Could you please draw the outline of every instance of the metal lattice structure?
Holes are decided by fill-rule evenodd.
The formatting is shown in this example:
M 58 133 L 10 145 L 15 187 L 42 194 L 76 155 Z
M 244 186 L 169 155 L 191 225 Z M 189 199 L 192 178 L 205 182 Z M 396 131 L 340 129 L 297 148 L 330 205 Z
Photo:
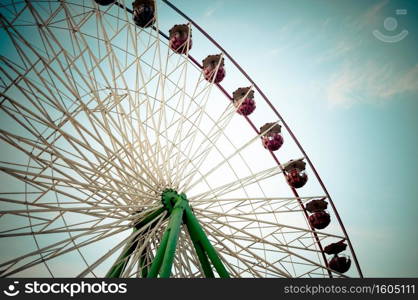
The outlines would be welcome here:
M 101 6 L 94 1 L 3 1 L 0 5 L 1 42 L 0 71 L 1 206 L 0 221 L 0 272 L 1 276 L 136 277 L 158 276 L 155 269 L 169 231 L 176 228 L 170 264 L 165 265 L 164 277 L 328 277 L 362 276 L 352 245 L 331 198 L 312 163 L 285 121 L 260 89 L 228 53 L 196 23 L 168 1 L 156 2 L 156 22 L 147 27 L 138 27 L 133 21 L 130 1 Z M 204 75 L 201 64 L 194 57 L 194 51 L 199 52 L 199 45 L 220 53 L 226 69 L 226 80 L 216 84 L 217 77 Z M 342 240 L 348 241 L 348 251 L 355 264 L 346 275 L 329 267 L 324 247 Z M 193 32 L 194 43 L 183 53 L 170 49 L 166 27 L 173 20 L 187 24 Z M 304 158 L 310 179 L 301 190 L 291 187 L 286 180 L 288 173 L 278 157 Z M 330 204 L 331 226 L 317 231 L 312 224 L 305 204 L 313 200 L 326 200 Z M 230 95 L 239 86 L 249 87 L 245 91 L 257 100 L 257 108 L 250 117 L 237 113 L 239 106 Z M 284 146 L 274 153 L 263 147 L 261 141 L 273 127 L 277 136 L 279 123 L 283 125 Z M 178 191 L 172 203 L 164 198 L 166 191 Z M 257 129 L 262 121 L 273 122 L 261 131 Z M 181 210 L 173 213 L 177 199 Z

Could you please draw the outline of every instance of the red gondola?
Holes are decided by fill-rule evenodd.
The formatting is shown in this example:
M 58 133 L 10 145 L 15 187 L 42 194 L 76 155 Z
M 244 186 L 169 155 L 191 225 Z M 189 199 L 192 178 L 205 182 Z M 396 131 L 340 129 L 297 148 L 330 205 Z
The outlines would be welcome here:
M 284 170 L 287 172 L 286 177 L 288 183 L 291 187 L 295 188 L 299 188 L 303 187 L 306 183 L 308 179 L 308 177 L 306 173 L 305 174 L 305 169 L 306 163 L 302 160 L 304 159 L 300 159 L 296 160 L 291 160 L 284 165 Z
M 271 151 L 275 151 L 279 149 L 283 144 L 284 140 L 282 135 L 281 134 L 281 127 L 279 124 L 275 123 L 267 123 L 260 127 L 260 132 L 262 135 L 262 143 L 264 147 L 265 148 Z
M 329 262 L 329 268 L 338 272 L 343 273 L 347 272 L 349 269 L 351 265 L 351 262 L 350 258 L 343 256 L 339 256 L 335 255 Z
M 315 199 L 317 200 L 312 200 L 307 203 L 305 207 L 307 208 L 305 209 L 311 213 L 323 211 L 327 209 L 328 203 L 323 199 Z
M 169 31 L 169 47 L 175 52 L 181 54 L 185 54 L 191 49 L 192 45 L 191 32 L 191 28 L 186 24 L 179 24 L 181 25 L 176 25 L 172 27 Z
M 225 77 L 224 58 L 220 55 L 209 55 L 202 61 L 203 67 L 203 72 L 204 78 L 208 81 L 212 82 L 217 83 L 221 82 L 224 78 Z
M 314 227 L 316 229 L 323 229 L 329 225 L 331 220 L 330 216 L 327 212 L 323 211 L 321 212 L 317 212 L 309 216 L 309 221 L 313 228 Z
M 343 251 L 347 248 L 347 244 L 345 244 L 345 240 L 341 240 L 341 241 L 334 243 L 332 243 L 328 245 L 324 248 L 324 252 L 330 255 L 333 254 L 335 255 Z
M 254 99 L 254 91 L 249 87 L 241 87 L 243 88 L 239 88 L 233 92 L 233 101 L 236 108 L 237 106 L 237 113 L 238 113 L 245 116 L 249 115 L 254 111 L 256 107 Z
M 153 0 L 136 0 L 132 3 L 133 7 L 133 17 L 134 23 L 138 26 L 142 28 L 146 28 L 152 26 L 155 22 L 155 1 Z

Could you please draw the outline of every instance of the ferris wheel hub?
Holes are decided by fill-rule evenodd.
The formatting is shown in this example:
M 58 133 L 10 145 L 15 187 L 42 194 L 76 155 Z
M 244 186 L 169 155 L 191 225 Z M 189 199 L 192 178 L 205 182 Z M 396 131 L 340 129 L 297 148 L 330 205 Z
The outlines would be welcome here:
M 172 211 L 176 205 L 180 206 L 184 209 L 188 205 L 188 201 L 187 196 L 183 193 L 179 194 L 173 189 L 166 189 L 162 192 L 161 199 L 165 209 L 171 214 Z

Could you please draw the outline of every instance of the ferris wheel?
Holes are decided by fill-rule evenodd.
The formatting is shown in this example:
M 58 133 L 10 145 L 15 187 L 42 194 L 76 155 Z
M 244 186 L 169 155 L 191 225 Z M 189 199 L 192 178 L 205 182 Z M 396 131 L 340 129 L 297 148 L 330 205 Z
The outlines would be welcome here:
M 195 22 L 167 0 L 158 1 L 148 0 L 124 1 L 99 0 L 33 1 L 2 1 L 0 12 L 1 35 L 0 84 L 0 137 L 1 203 L 0 222 L 0 273 L 2 277 L 345 277 L 363 277 L 351 242 L 333 202 L 311 161 L 283 118 L 259 87 L 231 56 Z

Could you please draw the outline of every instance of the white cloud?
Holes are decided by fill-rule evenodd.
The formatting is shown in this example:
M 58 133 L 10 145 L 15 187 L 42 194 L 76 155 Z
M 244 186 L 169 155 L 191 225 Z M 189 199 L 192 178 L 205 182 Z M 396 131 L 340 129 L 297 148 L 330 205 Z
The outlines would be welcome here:
M 398 94 L 406 92 L 418 92 L 418 65 L 415 66 L 397 78 L 396 79 L 393 84 L 386 89 L 384 94 L 382 94 L 382 96 L 389 97 Z
M 385 7 L 389 2 L 389 0 L 384 0 L 378 3 L 373 6 L 368 10 L 366 12 L 362 17 L 361 20 L 364 26 L 365 25 L 375 22 L 379 16 L 379 14 L 383 7 Z
M 324 52 L 322 56 L 319 57 L 315 62 L 320 63 L 341 58 L 342 56 L 355 51 L 361 47 L 364 43 L 372 34 L 372 30 L 377 28 L 382 25 L 381 11 L 389 2 L 389 0 L 384 0 L 367 9 L 362 15 L 355 17 L 346 17 L 342 22 L 347 31 L 338 36 L 335 42 L 335 46 Z M 331 18 L 327 18 L 322 24 L 322 30 L 331 29 L 335 28 L 335 22 L 333 22 Z
M 217 1 L 216 3 L 207 8 L 205 12 L 204 11 L 204 16 L 207 17 L 209 17 L 213 15 L 215 11 L 222 7 L 223 5 L 223 1 Z
M 346 38 L 345 38 L 338 41 L 333 48 L 328 49 L 328 50 L 323 52 L 323 54 L 317 57 L 315 61 L 317 63 L 321 63 L 329 61 L 336 59 L 338 59 L 344 55 L 357 48 L 358 48 L 361 43 L 361 40 L 359 39 L 355 41 L 352 41 Z
M 351 62 L 344 64 L 340 71 L 334 74 L 328 83 L 326 92 L 329 103 L 333 105 L 339 105 L 348 107 L 355 103 L 362 102 L 380 102 L 389 100 L 396 96 L 407 92 L 414 93 L 418 93 L 418 65 L 403 71 L 396 71 L 392 64 L 378 64 L 374 62 L 369 62 L 365 64 L 356 64 Z
M 212 8 L 208 8 L 205 12 L 204 14 L 206 17 L 210 17 L 215 11 L 216 9 L 216 7 L 210 7 Z
M 338 36 L 331 47 L 316 58 L 317 63 L 331 62 L 341 66 L 332 75 L 327 83 L 326 90 L 327 99 L 331 105 L 338 105 L 348 107 L 356 103 L 378 103 L 390 100 L 401 94 L 408 93 L 418 93 L 418 65 L 407 68 L 399 69 L 396 62 L 377 61 L 375 57 L 370 56 L 371 48 L 375 46 L 371 37 L 371 30 L 376 26 L 381 25 L 382 19 L 382 10 L 390 2 L 387 0 L 383 0 L 371 7 L 364 13 L 356 18 L 348 18 L 343 21 L 348 31 L 346 34 Z
M 381 12 L 384 7 L 389 3 L 389 0 L 383 0 L 372 6 L 368 9 L 360 17 L 352 18 L 348 17 L 346 20 L 346 25 L 354 29 L 354 30 L 361 31 L 365 30 L 365 28 L 372 26 L 380 25 L 382 21 L 381 17 Z

